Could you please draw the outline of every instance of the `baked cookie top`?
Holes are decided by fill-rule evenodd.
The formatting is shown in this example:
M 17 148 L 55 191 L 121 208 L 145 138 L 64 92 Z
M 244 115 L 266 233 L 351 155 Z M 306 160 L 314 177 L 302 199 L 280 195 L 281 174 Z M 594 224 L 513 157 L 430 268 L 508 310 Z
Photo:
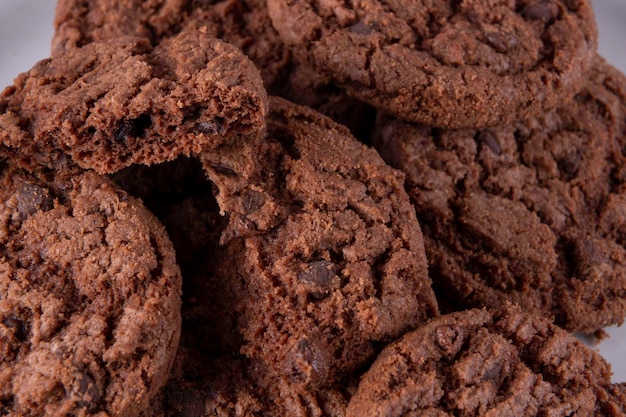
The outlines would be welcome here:
M 382 119 L 375 144 L 386 161 L 407 174 L 406 186 L 423 228 L 432 281 L 454 299 L 458 306 L 497 306 L 509 301 L 549 318 L 570 331 L 592 332 L 604 326 L 623 322 L 626 312 L 626 248 L 626 214 L 623 209 L 626 199 L 626 77 L 598 57 L 584 90 L 570 103 L 541 117 L 495 128 L 480 130 L 445 130 Z
M 587 0 L 523 0 L 407 1 L 351 0 L 347 1 L 293 0 L 268 0 L 268 8 L 274 26 L 298 59 L 345 87 L 349 94 L 406 120 L 442 127 L 485 127 L 535 116 L 568 100 L 582 87 L 596 50 L 597 32 L 592 8 Z
M 14 85 L 6 88 L 0 96 L 0 152 L 29 166 L 41 163 L 57 168 L 68 164 L 68 158 L 83 167 L 93 169 L 101 173 L 110 173 L 134 163 L 151 164 L 174 159 L 178 156 L 212 150 L 239 140 L 251 140 L 264 131 L 267 100 L 262 81 L 254 65 L 236 48 L 197 30 L 190 30 L 152 47 L 146 40 L 126 37 L 91 44 L 62 53 L 38 63 L 29 71 L 18 76 Z
M 282 81 L 284 73 L 291 61 L 291 55 L 272 26 L 264 0 L 231 0 L 209 1 L 183 0 L 161 0 L 148 2 L 141 0 L 58 0 L 56 8 L 54 25 L 55 31 L 52 43 L 52 56 L 94 42 L 106 41 L 122 36 L 134 36 L 148 39 L 151 44 L 156 45 L 164 39 L 172 37 L 185 30 L 203 29 L 207 33 L 239 48 L 257 65 L 267 86 L 270 87 Z
M 172 246 L 162 226 L 142 205 L 104 177 L 92 172 L 75 172 L 54 173 L 47 171 L 31 173 L 2 164 L 0 179 L 0 368 L 0 410 L 15 415 L 136 416 L 166 382 L 180 335 L 181 278 Z
M 231 261 L 234 280 L 243 282 L 243 300 L 255 300 L 241 304 L 240 331 L 244 339 L 243 354 L 267 367 L 267 375 L 285 375 L 291 382 L 310 387 L 321 386 L 337 380 L 372 357 L 376 342 L 392 339 L 437 313 L 437 304 L 430 286 L 420 229 L 403 186 L 403 175 L 385 164 L 375 151 L 357 142 L 346 129 L 314 111 L 277 98 L 271 98 L 268 131 L 258 176 L 253 176 L 247 189 L 240 193 L 229 192 L 232 183 L 238 188 L 237 180 L 205 160 L 205 170 L 219 189 L 218 200 L 223 210 L 230 215 L 230 223 L 224 233 L 225 240 L 243 248 Z
M 610 383 L 610 365 L 596 353 L 569 334 L 545 320 L 530 315 L 509 305 L 503 311 L 470 310 L 438 317 L 385 348 L 361 380 L 358 390 L 349 403 L 346 417 L 436 416 L 530 416 L 547 415 L 624 416 L 626 404 L 615 392 L 621 388 Z
M 147 417 L 168 416 L 197 417 L 219 415 L 229 416 L 242 415 L 253 417 L 309 414 L 330 417 L 343 417 L 350 393 L 354 391 L 354 384 L 346 384 L 309 391 L 281 379 L 273 380 L 271 384 L 262 385 L 262 381 L 250 376 L 250 368 L 255 365 L 239 354 L 241 338 L 238 333 L 238 303 L 254 301 L 249 299 L 242 300 L 241 282 L 233 279 L 229 272 L 236 257 L 231 252 L 241 250 L 240 245 L 232 244 L 222 248 L 219 244 L 220 236 L 228 218 L 220 215 L 210 187 L 211 183 L 205 177 L 199 162 L 194 158 L 180 158 L 175 161 L 151 166 L 134 165 L 113 175 L 113 179 L 123 188 L 144 201 L 147 207 L 157 215 L 166 228 L 174 246 L 183 277 L 182 326 L 179 348 L 168 382 L 142 415 Z
M 200 29 L 241 49 L 258 68 L 268 92 L 316 109 L 338 122 L 347 126 L 360 139 L 368 139 L 373 125 L 373 109 L 364 103 L 350 97 L 327 77 L 317 73 L 308 67 L 297 63 L 273 27 L 264 0 L 179 1 L 103 0 L 58 0 L 55 21 L 55 35 L 53 41 L 53 55 L 94 42 L 100 42 L 122 36 L 135 36 L 147 38 L 154 45 L 185 30 Z

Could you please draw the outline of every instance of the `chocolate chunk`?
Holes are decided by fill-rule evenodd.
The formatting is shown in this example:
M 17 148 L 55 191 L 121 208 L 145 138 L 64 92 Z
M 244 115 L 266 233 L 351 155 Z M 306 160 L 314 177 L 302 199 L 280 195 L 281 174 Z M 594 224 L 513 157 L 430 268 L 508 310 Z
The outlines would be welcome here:
M 32 215 L 38 211 L 47 211 L 53 208 L 54 204 L 54 200 L 50 194 L 49 190 L 30 183 L 24 182 L 17 193 L 17 209 L 22 219 Z
M 489 148 L 494 154 L 499 155 L 503 152 L 497 138 L 490 130 L 484 130 L 479 133 L 479 139 L 482 143 L 486 144 Z
M 541 21 L 545 23 L 549 23 L 558 16 L 558 8 L 553 2 L 549 1 L 540 1 L 533 4 L 529 4 L 524 7 L 522 13 L 525 18 L 529 20 L 537 20 Z

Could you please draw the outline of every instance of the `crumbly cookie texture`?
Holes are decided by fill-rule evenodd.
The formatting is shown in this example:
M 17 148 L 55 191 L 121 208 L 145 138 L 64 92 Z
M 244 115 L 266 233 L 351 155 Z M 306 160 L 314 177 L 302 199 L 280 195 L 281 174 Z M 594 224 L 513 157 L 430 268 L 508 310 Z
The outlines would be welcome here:
M 181 320 L 181 278 L 172 245 L 160 223 L 140 203 L 105 178 L 93 172 L 68 171 L 61 173 L 42 171 L 31 173 L 3 165 L 0 178 L 0 301 L 0 410 L 2 414 L 31 416 L 135 416 L 148 405 L 167 380 L 179 339 Z
M 251 377 L 250 368 L 255 365 L 239 354 L 242 340 L 237 331 L 238 302 L 252 300 L 240 300 L 242 280 L 234 280 L 229 272 L 232 267 L 231 259 L 236 259 L 232 252 L 242 250 L 241 245 L 231 244 L 224 248 L 218 244 L 228 217 L 220 216 L 216 201 L 211 192 L 210 182 L 206 179 L 197 159 L 181 158 L 172 162 L 150 166 L 132 166 L 113 175 L 114 180 L 133 195 L 140 197 L 164 224 L 173 242 L 184 279 L 183 284 L 182 326 L 180 343 L 174 366 L 168 382 L 143 415 L 147 417 L 168 416 L 200 417 L 205 415 L 250 416 L 302 415 L 307 413 L 332 417 L 344 416 L 349 396 L 356 390 L 354 378 L 351 382 L 313 390 L 306 390 L 284 379 L 272 380 L 271 385 Z
M 582 86 L 597 49 L 597 33 L 593 11 L 588 0 L 498 0 L 490 1 L 476 0 L 452 1 L 352 0 L 343 2 L 314 0 L 268 0 L 269 14 L 276 29 L 297 58 L 345 88 L 349 94 L 406 120 L 442 127 L 482 127 L 496 125 L 537 115 L 570 99 Z
M 528 311 L 548 317 L 569 331 L 592 332 L 605 326 L 623 322 L 626 312 L 626 250 L 623 245 L 626 234 L 626 214 L 623 208 L 626 201 L 626 123 L 626 77 L 599 57 L 584 90 L 560 109 L 526 121 L 484 130 L 442 130 L 395 121 L 381 121 L 375 143 L 386 161 L 407 174 L 406 186 L 424 231 L 426 248 L 433 282 L 450 296 L 458 307 L 499 306 L 508 301 L 517 303 Z
M 350 97 L 327 77 L 317 73 L 307 66 L 298 64 L 273 27 L 269 16 L 265 0 L 175 1 L 110 0 L 59 0 L 56 7 L 55 28 L 52 51 L 54 55 L 94 42 L 99 42 L 122 36 L 134 36 L 146 38 L 154 45 L 183 31 L 200 29 L 242 50 L 258 68 L 268 92 L 286 98 L 299 104 L 310 106 L 350 128 L 357 138 L 366 141 L 373 126 L 374 110 L 363 102 Z
M 253 140 L 264 131 L 267 100 L 262 81 L 254 65 L 236 48 L 207 35 L 200 30 L 193 30 L 164 41 L 154 48 L 144 40 L 126 37 L 90 44 L 39 62 L 29 71 L 18 76 L 14 85 L 6 88 L 0 96 L 0 152 L 27 166 L 43 164 L 56 168 L 67 166 L 70 160 L 85 168 L 91 168 L 101 173 L 111 173 L 134 163 L 151 164 L 174 159 L 178 156 L 210 151 L 243 140 Z
M 220 0 L 206 1 L 184 0 L 147 1 L 139 0 L 59 0 L 56 7 L 52 51 L 53 56 L 90 43 L 104 41 L 123 36 L 134 36 L 148 39 L 151 44 L 156 45 L 166 39 L 178 35 L 181 31 L 203 29 L 209 34 L 241 49 L 257 66 L 264 81 L 269 88 L 284 81 L 284 75 L 291 63 L 291 55 L 272 26 L 264 0 Z
M 610 384 L 610 365 L 596 353 L 569 334 L 545 320 L 532 316 L 514 307 L 508 306 L 502 311 L 471 310 L 438 317 L 413 332 L 406 334 L 401 340 L 386 347 L 363 377 L 356 394 L 351 398 L 345 417 L 442 416 L 494 416 L 511 417 L 547 415 L 624 416 L 626 409 L 624 398 L 619 396 L 620 386 Z
M 403 174 L 387 166 L 377 154 L 351 137 L 346 129 L 310 109 L 272 97 L 262 166 L 245 193 L 230 193 L 231 185 L 238 190 L 238 181 L 207 164 L 205 168 L 219 189 L 218 200 L 224 210 L 230 214 L 230 223 L 224 233 L 231 245 L 241 245 L 242 251 L 231 260 L 233 280 L 243 282 L 241 300 L 252 300 L 240 304 L 240 331 L 244 338 L 243 353 L 258 364 L 259 378 L 282 375 L 300 386 L 315 387 L 330 383 L 367 362 L 374 355 L 376 343 L 392 339 L 437 313 L 437 304 L 430 286 L 420 229 L 403 186 Z

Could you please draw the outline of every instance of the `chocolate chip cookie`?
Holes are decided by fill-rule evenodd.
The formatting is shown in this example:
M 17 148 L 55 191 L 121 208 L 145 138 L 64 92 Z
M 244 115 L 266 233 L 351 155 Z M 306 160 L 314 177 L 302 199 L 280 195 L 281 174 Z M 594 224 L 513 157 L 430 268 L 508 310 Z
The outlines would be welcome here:
M 134 163 L 151 164 L 174 159 L 178 156 L 214 150 L 241 140 L 252 140 L 264 131 L 267 100 L 262 81 L 254 65 L 236 48 L 207 35 L 200 30 L 191 30 L 164 41 L 154 48 L 145 40 L 125 37 L 73 49 L 38 63 L 29 71 L 18 76 L 13 86 L 7 88 L 0 96 L 0 152 L 28 166 L 43 164 L 56 168 L 67 166 L 70 159 L 81 166 L 108 174 Z
M 620 387 L 612 385 L 610 365 L 596 353 L 569 334 L 548 322 L 509 306 L 502 311 L 471 310 L 438 317 L 413 332 L 407 334 L 401 340 L 386 347 L 363 377 L 357 391 L 348 405 L 346 417 L 395 416 L 498 416 L 509 417 L 549 415 L 610 416 L 626 416 L 626 402 L 614 393 Z
M 588 0 L 529 0 L 404 1 L 352 0 L 343 2 L 312 0 L 268 0 L 268 8 L 273 24 L 297 58 L 346 89 L 349 94 L 406 120 L 442 127 L 482 127 L 500 124 L 537 115 L 570 99 L 582 86 L 596 50 L 597 34 L 593 12 Z
M 290 383 L 311 388 L 327 385 L 362 365 L 374 355 L 377 343 L 392 339 L 437 313 L 436 301 L 430 286 L 420 229 L 403 186 L 403 175 L 385 164 L 375 151 L 357 142 L 344 127 L 310 109 L 298 106 L 278 98 L 271 98 L 262 168 L 243 193 L 229 192 L 229 185 L 238 181 L 205 161 L 205 169 L 218 186 L 220 207 L 230 215 L 230 223 L 224 233 L 231 245 L 239 245 L 242 250 L 231 259 L 232 282 L 243 282 L 243 300 L 255 300 L 241 303 L 239 325 L 244 344 L 241 351 L 263 370 L 255 379 L 272 375 L 288 378 Z
M 623 208 L 626 201 L 626 77 L 598 57 L 585 89 L 560 109 L 526 121 L 484 130 L 446 130 L 381 119 L 376 145 L 387 162 L 407 173 L 406 186 L 423 229 L 432 280 L 454 300 L 457 306 L 498 306 L 507 301 L 517 303 L 525 309 L 555 320 L 557 324 L 571 331 L 592 332 L 604 326 L 623 322 L 626 312 L 626 214 Z
M 349 394 L 355 390 L 354 383 L 315 390 L 304 390 L 282 379 L 274 379 L 271 384 L 261 384 L 262 379 L 251 377 L 250 368 L 256 366 L 238 353 L 243 339 L 238 334 L 238 305 L 254 301 L 241 299 L 243 295 L 241 280 L 233 280 L 229 272 L 236 257 L 232 252 L 243 250 L 235 242 L 225 247 L 218 245 L 227 217 L 220 216 L 210 185 L 196 159 L 181 158 L 175 161 L 153 166 L 132 166 L 113 175 L 114 179 L 133 195 L 140 196 L 149 208 L 159 216 L 172 239 L 183 276 L 182 328 L 179 349 L 169 381 L 144 415 L 154 417 L 161 415 L 199 417 L 207 415 L 240 415 L 255 416 L 300 415 L 306 412 L 328 417 L 344 416 Z
M 158 45 L 162 40 L 178 35 L 181 31 L 202 29 L 207 33 L 239 48 L 257 65 L 267 86 L 272 86 L 281 81 L 285 71 L 291 60 L 291 55 L 272 26 L 264 0 L 237 0 L 203 1 L 188 0 L 178 1 L 105 0 L 58 0 L 55 16 L 55 32 L 52 44 L 52 56 L 90 43 L 110 40 L 122 36 L 133 36 L 145 38 L 153 45 Z
M 180 335 L 181 277 L 172 246 L 161 224 L 141 204 L 104 177 L 92 172 L 66 171 L 58 174 L 48 171 L 27 172 L 2 163 L 0 180 L 0 356 L 0 413 L 11 415 L 137 416 L 166 383 Z
M 359 139 L 368 140 L 374 118 L 372 108 L 360 101 L 350 97 L 327 78 L 306 67 L 295 62 L 272 25 L 264 0 L 180 1 L 147 2 L 134 0 L 59 0 L 56 10 L 53 55 L 94 42 L 109 40 L 123 35 L 145 37 L 154 45 L 185 30 L 201 29 L 241 49 L 256 65 L 270 94 L 278 95 L 300 104 L 312 107 L 348 127 Z

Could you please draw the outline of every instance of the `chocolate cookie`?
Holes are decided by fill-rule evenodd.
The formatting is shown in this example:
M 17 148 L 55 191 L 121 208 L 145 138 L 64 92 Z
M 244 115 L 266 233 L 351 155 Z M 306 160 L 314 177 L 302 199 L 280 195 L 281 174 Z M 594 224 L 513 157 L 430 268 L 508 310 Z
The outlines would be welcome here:
M 180 334 L 181 279 L 171 243 L 159 222 L 137 201 L 105 178 L 92 172 L 72 172 L 54 173 L 46 171 L 29 173 L 2 164 L 0 180 L 1 205 L 0 262 L 0 413 L 10 415 L 75 416 L 135 416 L 145 408 L 165 383 L 173 360 Z
M 440 1 L 401 1 L 353 0 L 344 2 L 311 0 L 268 0 L 269 13 L 275 27 L 299 60 L 332 79 L 347 90 L 349 94 L 406 120 L 444 127 L 484 127 L 535 116 L 568 100 L 582 87 L 596 50 L 597 34 L 592 8 L 587 0 L 498 0 L 494 1 L 472 0 L 460 2 Z
M 507 307 L 502 311 L 471 310 L 438 317 L 384 349 L 361 381 L 357 391 L 348 405 L 346 417 L 419 416 L 496 416 L 509 417 L 549 415 L 603 416 L 626 416 L 626 402 L 614 394 L 616 387 L 610 383 L 610 365 L 596 353 L 569 334 L 545 320 L 531 316 L 517 308 Z
M 205 161 L 205 169 L 219 187 L 218 201 L 222 209 L 230 215 L 230 223 L 224 234 L 231 245 L 239 245 L 243 250 L 231 260 L 231 282 L 242 281 L 244 294 L 240 298 L 248 301 L 240 304 L 239 330 L 244 338 L 243 353 L 257 363 L 262 375 L 284 375 L 294 384 L 309 387 L 324 386 L 360 366 L 374 355 L 376 343 L 392 339 L 437 313 L 436 301 L 430 286 L 420 229 L 403 187 L 403 174 L 385 165 L 376 152 L 357 142 L 346 129 L 310 109 L 298 106 L 278 98 L 271 98 L 262 169 L 241 194 L 238 181 Z M 237 192 L 229 191 L 233 182 Z
M 284 78 L 284 72 L 291 59 L 291 55 L 272 26 L 264 0 L 232 0 L 210 1 L 185 0 L 179 1 L 164 0 L 149 2 L 139 0 L 58 0 L 56 9 L 54 26 L 55 32 L 52 44 L 52 52 L 53 56 L 90 43 L 106 41 L 122 36 L 133 36 L 147 38 L 152 45 L 158 45 L 162 40 L 175 36 L 182 31 L 202 29 L 208 34 L 221 39 L 239 48 L 257 65 L 267 86 L 272 86 Z
M 166 416 L 177 417 L 230 416 L 271 417 L 280 415 L 291 416 L 299 416 L 310 415 L 322 417 L 344 417 L 350 394 L 344 387 L 326 388 L 310 392 L 301 391 L 281 380 L 271 387 L 259 387 L 246 373 L 247 364 L 244 358 L 227 356 L 207 358 L 199 352 L 190 352 L 180 351 L 179 356 L 180 370 L 175 371 L 170 380 L 146 417 Z
M 174 159 L 180 155 L 214 150 L 241 140 L 253 140 L 265 128 L 266 94 L 256 67 L 237 49 L 199 31 L 185 31 L 179 36 L 164 41 L 154 48 L 144 40 L 126 37 L 87 45 L 39 62 L 28 72 L 20 75 L 0 96 L 0 152 L 29 166 L 40 163 L 56 168 L 67 164 L 68 156 L 82 167 L 92 168 L 101 173 L 110 173 L 134 163 L 151 164 Z
M 348 96 L 327 78 L 321 76 L 305 66 L 297 64 L 272 26 L 264 0 L 242 0 L 161 2 L 148 2 L 133 0 L 59 0 L 56 10 L 53 55 L 94 42 L 109 40 L 121 36 L 137 36 L 147 38 L 154 45 L 185 30 L 202 29 L 208 33 L 240 48 L 256 65 L 270 94 L 278 95 L 300 104 L 312 107 L 348 127 L 360 139 L 368 141 L 374 118 L 372 109 L 364 103 Z
M 179 348 L 173 370 L 159 397 L 152 401 L 152 409 L 143 414 L 147 417 L 166 416 L 196 417 L 217 415 L 228 416 L 242 415 L 251 416 L 302 415 L 306 413 L 329 417 L 343 417 L 353 383 L 346 387 L 336 386 L 310 391 L 304 390 L 282 379 L 272 380 L 272 385 L 261 385 L 262 379 L 250 377 L 250 362 L 239 354 L 242 340 L 237 331 L 238 304 L 254 302 L 238 298 L 244 294 L 240 280 L 233 280 L 229 273 L 234 257 L 230 252 L 243 250 L 234 242 L 226 247 L 220 247 L 219 243 L 226 219 L 220 215 L 208 181 L 196 159 L 181 158 L 176 161 L 148 167 L 132 166 L 115 174 L 113 178 L 123 187 L 146 201 L 146 205 L 160 217 L 172 239 L 183 276 L 182 330 Z
M 626 201 L 626 77 L 598 57 L 585 89 L 560 109 L 526 121 L 484 130 L 444 130 L 394 121 L 382 121 L 376 145 L 387 162 L 407 173 L 406 186 L 424 231 L 432 281 L 456 301 L 457 306 L 498 306 L 507 301 L 517 303 L 525 309 L 555 320 L 557 324 L 571 331 L 592 332 L 607 325 L 623 322 L 626 312 L 626 215 L 623 208 Z

